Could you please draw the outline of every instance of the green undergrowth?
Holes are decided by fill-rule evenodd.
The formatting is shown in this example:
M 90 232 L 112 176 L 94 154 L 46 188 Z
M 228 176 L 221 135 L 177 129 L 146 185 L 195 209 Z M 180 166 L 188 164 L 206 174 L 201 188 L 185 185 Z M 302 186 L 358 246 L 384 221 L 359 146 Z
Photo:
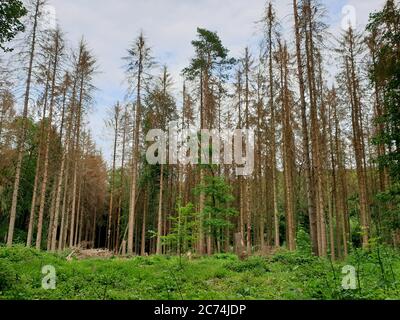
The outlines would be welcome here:
M 21 247 L 8 248 L 0 247 L 0 299 L 30 299 L 128 300 L 126 299 L 147 300 L 157 299 L 166 300 L 197 300 L 256 299 L 281 300 L 324 299 L 400 299 L 400 254 L 389 248 L 381 248 L 367 252 L 359 250 L 353 252 L 345 262 L 332 262 L 327 259 L 317 258 L 304 253 L 281 251 L 270 257 L 253 256 L 243 261 L 231 254 L 218 254 L 211 257 L 194 258 L 190 260 L 173 256 L 159 256 L 123 258 L 75 260 L 66 261 L 67 252 L 60 254 L 51 254 Z M 342 289 L 342 268 L 346 265 L 355 266 L 357 289 L 349 290 Z M 46 274 L 42 274 L 42 268 L 48 265 L 54 266 L 56 273 L 56 289 L 48 290 L 42 289 L 42 281 Z

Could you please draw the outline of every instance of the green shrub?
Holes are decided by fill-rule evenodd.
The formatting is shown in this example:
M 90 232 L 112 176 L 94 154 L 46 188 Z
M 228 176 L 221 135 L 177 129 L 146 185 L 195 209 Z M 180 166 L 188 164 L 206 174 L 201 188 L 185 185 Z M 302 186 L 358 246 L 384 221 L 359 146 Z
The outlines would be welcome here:
M 261 270 L 264 272 L 269 272 L 270 270 L 267 265 L 267 261 L 261 257 L 250 257 L 250 258 L 244 261 L 238 261 L 226 263 L 224 266 L 229 270 L 240 273 L 243 272 L 257 270 Z
M 11 289 L 15 284 L 16 280 L 16 275 L 14 271 L 13 270 L 12 265 L 8 261 L 0 260 L 0 291 L 3 291 Z
M 42 253 L 32 248 L 27 248 L 21 245 L 17 245 L 12 248 L 2 247 L 0 247 L 0 259 L 6 259 L 11 262 L 15 263 L 22 262 L 26 262 L 38 257 L 42 257 Z
M 400 295 L 400 252 L 382 245 L 378 247 L 371 245 L 369 250 L 352 250 L 346 261 L 335 261 L 331 262 L 327 259 L 314 257 L 303 252 L 290 252 L 281 250 L 271 257 L 254 256 L 240 262 L 235 255 L 223 254 L 191 260 L 184 258 L 181 265 L 179 257 L 173 256 L 168 257 L 158 256 L 108 260 L 95 259 L 66 261 L 65 254 L 57 255 L 18 246 L 13 248 L 0 247 L 0 299 L 92 299 L 208 299 L 212 300 L 237 299 L 369 299 L 398 299 Z M 356 268 L 361 287 L 354 290 L 344 290 L 341 285 L 342 277 L 341 270 L 344 265 L 351 265 Z M 55 266 L 57 275 L 56 290 L 43 290 L 41 286 L 42 277 L 41 267 L 48 264 Z
M 215 272 L 214 277 L 218 279 L 223 279 L 227 277 L 228 277 L 228 271 L 225 269 L 220 269 Z
M 239 258 L 235 255 L 233 254 L 223 253 L 219 253 L 221 254 L 216 254 L 212 257 L 218 260 L 230 260 L 237 261 L 238 259 Z
M 289 265 L 300 265 L 311 264 L 317 261 L 318 258 L 315 257 L 310 254 L 306 254 L 297 252 L 281 251 L 280 251 L 273 256 L 272 261 L 274 262 L 278 262 Z
M 307 232 L 303 229 L 299 229 L 297 233 L 296 238 L 297 250 L 302 253 L 305 254 L 309 254 L 312 250 L 311 246 L 311 242 L 310 237 L 308 232 Z

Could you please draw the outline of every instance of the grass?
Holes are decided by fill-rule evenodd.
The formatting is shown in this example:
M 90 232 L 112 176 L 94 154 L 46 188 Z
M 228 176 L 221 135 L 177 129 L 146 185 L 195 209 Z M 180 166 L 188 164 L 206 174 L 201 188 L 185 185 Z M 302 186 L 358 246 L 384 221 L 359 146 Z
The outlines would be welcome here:
M 164 256 L 137 257 L 126 259 L 116 257 L 106 260 L 93 259 L 66 261 L 67 252 L 61 255 L 42 252 L 22 247 L 6 248 L 0 246 L 0 299 L 24 299 L 33 300 L 37 299 L 98 300 L 151 300 L 155 299 L 166 300 L 228 300 L 258 299 L 277 300 L 326 299 L 400 299 L 400 254 L 388 248 L 380 250 L 378 256 L 375 249 L 369 252 L 355 251 L 346 262 L 332 263 L 328 260 L 313 257 L 303 253 L 281 251 L 271 257 L 252 257 L 244 261 L 239 261 L 235 255 L 223 254 L 190 260 L 184 259 L 181 266 L 178 257 Z M 355 290 L 344 290 L 341 285 L 343 276 L 341 273 L 343 265 L 353 265 L 358 271 L 357 282 L 360 286 Z M 51 265 L 55 267 L 57 278 L 55 291 L 42 289 L 42 280 L 44 276 L 41 272 L 44 265 Z

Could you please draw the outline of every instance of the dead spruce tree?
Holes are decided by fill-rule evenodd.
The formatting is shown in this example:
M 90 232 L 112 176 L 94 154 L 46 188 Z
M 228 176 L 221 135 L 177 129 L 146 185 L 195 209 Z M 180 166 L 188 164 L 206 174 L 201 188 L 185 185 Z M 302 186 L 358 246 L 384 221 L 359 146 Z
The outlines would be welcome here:
M 135 109 L 135 127 L 134 125 L 132 161 L 131 190 L 128 229 L 128 247 L 127 245 L 128 254 L 133 254 L 134 250 L 134 233 L 136 213 L 136 205 L 138 181 L 138 175 L 140 155 L 139 153 L 140 141 L 142 110 L 142 94 L 150 78 L 150 72 L 154 64 L 150 49 L 142 32 L 128 50 L 128 56 L 123 59 L 127 62 L 126 71 L 127 77 L 130 88 L 130 93 L 135 95 L 135 102 L 133 105 Z

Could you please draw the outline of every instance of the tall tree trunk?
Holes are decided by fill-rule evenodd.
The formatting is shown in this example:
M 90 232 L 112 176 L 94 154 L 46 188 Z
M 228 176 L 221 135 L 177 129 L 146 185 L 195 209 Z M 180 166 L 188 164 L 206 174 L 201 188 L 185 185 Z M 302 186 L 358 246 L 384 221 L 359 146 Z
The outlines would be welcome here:
M 116 247 L 115 249 L 117 253 L 119 252 L 120 234 L 120 230 L 122 210 L 124 194 L 125 171 L 125 162 L 126 144 L 127 136 L 128 122 L 129 124 L 128 118 L 127 105 L 125 106 L 124 117 L 124 125 L 123 129 L 122 146 L 121 170 L 121 184 L 119 194 L 119 201 L 118 210 L 116 232 Z
M 205 203 L 205 194 L 201 190 L 199 198 L 199 210 L 200 214 L 199 221 L 199 229 L 198 250 L 198 254 L 203 255 L 204 253 L 204 233 L 203 226 L 204 222 L 203 215 Z M 206 123 L 204 103 L 204 86 L 204 82 L 203 75 L 204 71 L 202 71 L 200 75 L 200 111 L 200 115 L 201 129 L 204 129 Z M 204 170 L 201 165 L 200 172 L 200 185 L 203 185 L 204 181 Z
M 300 98 L 301 114 L 302 140 L 304 160 L 306 179 L 307 201 L 310 230 L 310 235 L 313 253 L 318 255 L 318 245 L 315 209 L 315 194 L 312 173 L 310 154 L 309 134 L 307 116 L 307 106 L 305 96 L 305 86 L 303 62 L 301 47 L 301 40 L 298 9 L 297 0 L 293 0 L 293 5 L 295 25 L 295 32 L 297 67 Z
M 74 167 L 73 168 L 72 200 L 70 228 L 69 246 L 72 247 L 74 246 L 75 233 L 75 224 L 76 212 L 79 212 L 79 206 L 77 210 L 78 173 L 78 164 L 81 158 L 80 149 L 81 124 L 82 112 L 83 92 L 84 76 L 80 74 L 80 89 L 79 100 L 76 107 L 76 114 L 75 137 L 75 142 L 73 160 Z M 80 51 L 78 61 L 77 72 L 82 59 L 83 49 L 81 44 Z M 73 103 L 75 103 L 75 100 L 73 96 Z M 79 77 L 79 74 L 75 75 Z
M 141 95 L 142 68 L 142 55 L 139 58 L 139 69 L 137 85 L 137 98 L 136 102 L 135 123 L 135 127 L 133 149 L 133 156 L 132 179 L 130 205 L 129 217 L 128 226 L 128 254 L 132 255 L 134 248 L 134 233 L 136 206 L 137 180 L 137 176 L 139 156 L 139 137 L 141 117 Z M 140 50 L 140 56 L 142 53 Z
M 50 249 L 50 251 L 54 252 L 56 251 L 57 237 L 57 232 L 59 224 L 58 222 L 60 214 L 60 209 L 62 188 L 64 180 L 65 173 L 65 169 L 67 153 L 69 150 L 69 145 L 71 132 L 72 120 L 72 112 L 68 115 L 67 132 L 65 142 L 66 146 L 64 150 L 62 150 L 62 158 L 59 173 L 57 179 L 56 197 L 55 204 L 55 222 L 52 227 L 52 239 Z M 66 80 L 62 89 L 63 100 L 62 107 L 62 119 L 60 131 L 60 141 L 62 144 L 64 125 L 64 119 L 67 93 L 69 88 L 69 84 Z M 61 215 L 61 220 L 59 240 L 59 245 L 62 241 L 63 231 L 65 220 L 64 210 Z M 68 75 L 65 76 L 68 77 Z M 67 171 L 68 174 L 68 168 Z
M 250 181 L 249 181 L 252 176 L 249 176 L 244 179 L 245 189 L 245 209 L 244 214 L 246 218 L 246 223 L 247 227 L 246 238 L 247 253 L 251 256 L 252 248 L 252 219 L 250 202 L 251 198 L 250 191 Z M 246 47 L 244 61 L 243 66 L 245 85 L 245 89 L 244 93 L 245 97 L 245 126 L 248 131 L 250 127 L 249 115 L 250 117 L 250 90 L 249 83 L 251 63 L 251 59 L 248 47 Z
M 336 252 L 339 259 L 343 258 L 342 257 L 342 236 L 343 230 L 342 219 L 341 214 L 343 214 L 343 210 L 340 203 L 339 199 L 338 186 L 338 162 L 336 150 L 334 135 L 334 123 L 336 114 L 337 104 L 335 87 L 330 92 L 329 102 L 328 107 L 329 144 L 329 148 L 331 164 L 331 182 L 332 186 L 331 191 L 331 212 L 330 216 L 331 222 L 330 221 L 331 234 L 333 234 L 332 220 L 334 215 L 336 224 L 335 235 Z M 334 247 L 331 247 L 331 255 L 334 251 Z M 331 243 L 333 241 L 333 236 L 331 235 Z
M 348 41 L 349 57 L 345 57 L 347 80 L 350 99 L 352 110 L 353 143 L 355 153 L 357 177 L 358 181 L 360 210 L 360 218 L 362 233 L 362 244 L 365 249 L 368 246 L 369 236 L 369 214 L 368 199 L 366 170 L 365 165 L 365 149 L 363 141 L 363 134 L 361 116 L 361 109 L 359 97 L 359 83 L 356 74 L 354 46 L 355 47 L 353 30 L 350 28 L 347 35 L 348 37 Z
M 32 195 L 31 208 L 29 220 L 27 239 L 27 247 L 30 247 L 32 243 L 32 239 L 34 230 L 35 219 L 35 215 L 37 204 L 37 194 L 41 170 L 40 163 L 41 165 L 43 148 L 44 136 L 45 122 L 47 107 L 47 97 L 48 83 L 49 79 L 47 79 L 46 89 L 44 102 L 43 107 L 43 112 L 41 124 L 40 129 L 39 145 L 37 158 L 35 170 L 35 174 L 33 191 Z
M 42 183 L 41 188 L 41 194 L 39 211 L 38 220 L 38 226 L 36 242 L 36 249 L 40 250 L 41 244 L 44 211 L 45 207 L 46 191 L 48 179 L 49 155 L 50 142 L 52 127 L 54 104 L 55 106 L 55 97 L 56 83 L 57 71 L 59 59 L 59 50 L 60 42 L 59 44 L 60 36 L 58 32 L 54 36 L 54 59 L 52 69 L 52 73 L 51 80 L 52 78 L 51 91 L 50 95 L 51 95 L 49 115 L 47 127 L 47 132 L 45 145 L 44 158 L 44 166 Z
M 273 65 L 273 25 L 275 17 L 273 12 L 272 3 L 269 3 L 268 12 L 268 51 L 269 59 L 268 57 L 269 79 L 269 102 L 271 121 L 271 135 L 270 139 L 271 149 L 271 155 L 272 161 L 271 165 L 272 175 L 272 206 L 274 221 L 274 243 L 276 247 L 280 247 L 279 216 L 278 208 L 277 191 L 277 183 L 278 185 L 277 176 L 276 133 L 276 112 L 274 102 L 274 88 Z
M 327 250 L 326 230 L 322 181 L 323 176 L 321 160 L 320 127 L 318 116 L 317 93 L 315 81 L 316 79 L 314 54 L 315 52 L 313 34 L 314 29 L 312 12 L 311 1 L 308 0 L 304 6 L 306 29 L 306 45 L 307 67 L 308 83 L 311 107 L 310 113 L 311 115 L 311 130 L 314 179 L 316 187 L 316 214 L 318 243 L 318 254 L 321 256 L 326 256 Z
M 290 251 L 294 251 L 296 247 L 295 238 L 296 236 L 294 210 L 295 212 L 294 199 L 294 155 L 293 151 L 294 147 L 294 140 L 291 119 L 291 114 L 292 112 L 290 104 L 288 77 L 288 68 L 289 58 L 286 43 L 282 49 L 280 44 L 280 54 L 282 91 L 281 96 L 282 96 L 283 126 L 283 152 L 284 174 L 284 181 L 286 217 L 286 238 L 287 246 Z
M 26 138 L 28 111 L 32 78 L 34 57 L 35 57 L 36 41 L 37 34 L 38 30 L 38 21 L 40 13 L 41 0 L 36 0 L 35 9 L 33 28 L 32 39 L 30 46 L 29 57 L 29 63 L 27 77 L 25 94 L 24 98 L 23 119 L 22 127 L 21 132 L 18 138 L 18 156 L 15 174 L 15 179 L 14 183 L 10 216 L 7 240 L 7 246 L 11 247 L 13 242 L 13 238 L 15 225 L 18 195 L 19 191 L 24 150 L 24 145 Z
M 54 213 L 55 207 L 56 188 L 57 184 L 56 181 L 54 181 L 51 193 L 51 201 L 49 209 L 49 221 L 47 233 L 47 246 L 46 244 L 47 251 L 51 251 L 52 233 L 53 226 L 55 222 L 55 220 L 54 222 L 55 216 L 55 211 Z
M 148 206 L 147 199 L 147 189 L 145 189 L 144 200 L 143 218 L 142 225 L 142 229 L 141 236 L 142 234 L 141 243 L 141 256 L 145 256 L 146 254 L 146 223 Z
M 165 165 L 161 164 L 160 173 L 160 182 L 159 201 L 158 210 L 157 229 L 157 233 L 156 254 L 161 255 L 162 253 L 161 238 L 163 230 L 162 225 L 162 221 L 163 217 L 162 213 L 163 207 L 163 194 L 164 166 Z
M 68 207 L 69 197 L 68 192 L 67 194 L 69 179 L 69 165 L 70 161 L 67 162 L 67 167 L 65 171 L 64 186 L 63 195 L 63 199 L 61 212 L 62 220 L 61 218 L 60 233 L 58 251 L 62 251 L 65 247 L 66 245 L 68 229 L 69 221 Z
M 119 119 L 120 116 L 119 111 L 119 104 L 117 104 L 114 109 L 114 135 L 113 156 L 113 160 L 111 178 L 110 196 L 109 205 L 108 225 L 107 236 L 107 247 L 110 251 L 111 247 L 111 233 L 112 225 L 113 207 L 114 193 L 115 183 L 115 179 L 117 148 L 118 139 Z

